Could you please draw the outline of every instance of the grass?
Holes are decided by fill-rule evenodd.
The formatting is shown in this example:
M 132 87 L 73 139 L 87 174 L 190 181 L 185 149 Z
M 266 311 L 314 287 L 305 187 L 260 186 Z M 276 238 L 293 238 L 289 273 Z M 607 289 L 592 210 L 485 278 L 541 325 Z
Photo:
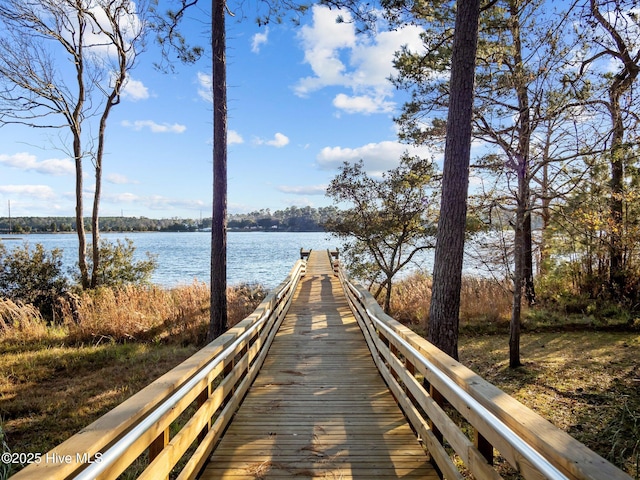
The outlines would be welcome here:
M 640 456 L 640 333 L 573 331 L 549 333 L 528 333 L 522 336 L 521 351 L 524 366 L 514 370 L 508 367 L 508 337 L 504 335 L 462 336 L 460 340 L 460 359 L 467 366 L 592 449 L 636 479 L 640 477 L 638 466 Z
M 46 452 L 194 353 L 204 340 L 208 318 L 208 291 L 202 284 L 167 291 L 153 287 L 112 291 L 98 291 L 79 298 L 79 314 L 74 318 L 69 310 L 58 326 L 48 327 L 29 306 L 0 303 L 0 445 L 14 452 Z M 636 331 L 608 331 L 615 320 L 598 317 L 597 312 L 569 315 L 537 309 L 527 310 L 521 348 L 524 366 L 515 370 L 508 368 L 508 325 L 511 305 L 509 292 L 502 286 L 480 280 L 466 279 L 462 295 L 460 354 L 463 363 L 624 470 L 635 479 L 640 479 L 640 334 Z M 394 316 L 420 330 L 419 320 L 428 312 L 429 278 L 416 276 L 399 285 L 392 300 Z M 230 323 L 235 323 L 252 311 L 265 293 L 260 288 L 244 285 L 229 292 Z
M 13 452 L 46 452 L 105 413 L 197 351 L 195 346 L 166 345 L 161 348 L 152 345 L 136 343 L 107 343 L 96 346 L 72 347 L 63 345 L 55 346 L 39 344 L 23 345 L 21 349 L 0 348 L 0 404 L 7 443 Z
M 209 319 L 209 292 L 203 283 L 169 290 L 152 287 L 129 287 L 118 290 L 103 289 L 83 294 L 76 299 L 77 309 L 74 316 L 70 305 L 63 309 L 58 325 L 48 326 L 33 308 L 4 301 L 0 305 L 0 447 L 15 453 L 45 453 L 107 412 L 196 352 L 205 342 Z M 229 324 L 233 325 L 252 312 L 266 293 L 260 286 L 241 285 L 228 290 Z M 0 470 L 0 478 L 7 478 L 4 464 Z
M 85 293 L 79 298 L 76 318 L 70 308 L 63 309 L 63 322 L 68 328 L 68 339 L 74 343 L 95 342 L 106 340 L 119 342 L 128 341 L 180 343 L 186 345 L 203 345 L 206 339 L 209 321 L 209 288 L 206 284 L 196 282 L 191 285 L 167 290 L 155 286 L 145 287 L 130 286 L 119 289 L 101 289 Z M 261 286 L 239 285 L 228 290 L 229 326 L 233 326 L 252 312 L 266 294 Z
M 629 322 L 631 312 L 608 305 L 569 312 L 543 306 L 524 309 L 521 343 L 521 359 L 525 365 L 517 369 L 509 369 L 509 324 L 511 312 L 511 294 L 505 286 L 485 279 L 465 278 L 463 282 L 461 296 L 459 353 L 461 362 L 629 474 L 634 479 L 640 479 L 640 336 L 637 326 L 638 321 Z M 392 316 L 424 336 L 431 291 L 431 279 L 423 275 L 412 275 L 398 284 L 392 298 Z
M 483 332 L 496 331 L 508 324 L 511 311 L 511 294 L 506 286 L 484 278 L 464 277 L 462 284 L 461 292 L 460 321 L 461 329 L 474 329 L 477 325 Z M 431 296 L 431 278 L 421 273 L 416 273 L 397 283 L 392 293 L 391 304 L 392 317 L 405 324 L 421 324 L 428 318 L 428 313 Z

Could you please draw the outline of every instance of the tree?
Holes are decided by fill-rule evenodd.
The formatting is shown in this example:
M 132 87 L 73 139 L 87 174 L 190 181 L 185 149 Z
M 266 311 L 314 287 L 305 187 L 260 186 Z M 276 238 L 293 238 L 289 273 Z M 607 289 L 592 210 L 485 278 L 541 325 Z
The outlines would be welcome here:
M 475 66 L 480 8 L 480 0 L 458 1 L 451 65 L 451 74 L 448 119 L 442 184 L 441 203 L 434 262 L 432 295 L 429 314 L 428 337 L 430 342 L 454 358 L 458 359 L 458 337 L 460 296 L 465 233 L 471 140 L 472 116 Z
M 213 85 L 214 130 L 213 135 L 213 200 L 210 285 L 211 291 L 210 323 L 208 336 L 210 342 L 226 331 L 227 323 L 226 238 L 227 220 L 227 114 L 226 91 L 226 33 L 225 26 L 226 0 L 214 0 L 212 18 Z
M 124 241 L 118 240 L 114 243 L 102 239 L 99 247 L 101 260 L 99 268 L 95 269 L 96 285 L 110 287 L 121 287 L 125 285 L 134 285 L 149 284 L 151 276 L 157 265 L 155 256 L 147 252 L 146 256 L 146 260 L 134 260 L 135 248 L 133 240 L 126 238 Z
M 612 295 L 621 296 L 627 280 L 627 267 L 625 259 L 624 233 L 625 189 L 625 169 L 628 164 L 630 150 L 625 140 L 628 119 L 637 124 L 637 116 L 633 114 L 633 88 L 640 74 L 640 46 L 638 42 L 638 29 L 640 25 L 640 17 L 634 9 L 636 2 L 621 0 L 589 0 L 587 23 L 592 29 L 587 38 L 587 56 L 582 64 L 581 73 L 592 67 L 601 79 L 605 94 L 592 101 L 593 105 L 603 106 L 610 121 L 609 157 L 610 171 L 609 216 L 610 227 L 609 244 L 609 282 Z M 604 57 L 612 62 L 616 71 L 612 73 L 606 70 L 610 67 L 597 65 Z
M 84 288 L 96 285 L 95 273 L 99 265 L 99 234 L 98 215 L 101 191 L 103 161 L 107 120 L 112 108 L 119 103 L 128 72 L 133 66 L 143 43 L 146 24 L 144 20 L 145 3 L 126 0 L 71 1 L 29 0 L 0 0 L 0 21 L 5 32 L 0 40 L 0 113 L 3 125 L 18 124 L 47 129 L 66 129 L 71 135 L 70 145 L 63 146 L 75 163 L 76 203 L 76 227 L 78 238 L 78 259 L 81 283 Z M 86 258 L 86 239 L 84 219 L 83 183 L 84 163 L 88 157 L 93 162 L 96 182 L 92 213 L 93 259 L 94 270 L 90 279 Z M 91 120 L 98 117 L 97 139 L 91 138 Z
M 229 10 L 226 0 L 212 0 L 211 41 L 213 59 L 212 72 L 213 106 L 213 193 L 211 251 L 211 271 L 210 292 L 211 296 L 210 319 L 208 338 L 211 341 L 224 332 L 227 326 L 226 267 L 227 199 L 227 115 L 226 92 L 226 36 L 225 17 Z M 156 16 L 156 28 L 159 33 L 157 38 L 167 56 L 169 51 L 177 51 L 179 60 L 186 63 L 195 63 L 205 51 L 202 47 L 190 45 L 181 33 L 179 27 L 186 11 L 197 4 L 199 0 L 178 0 L 178 10 L 170 10 L 163 16 Z M 298 13 L 306 10 L 306 5 L 298 5 L 287 0 L 282 0 L 274 3 L 264 2 L 266 13 L 258 17 L 258 24 L 266 25 L 273 17 L 280 21 L 280 14 L 288 9 Z
M 343 253 L 354 261 L 350 262 L 358 277 L 366 277 L 370 282 L 378 284 L 376 298 L 385 290 L 384 311 L 389 314 L 393 277 L 420 252 L 433 246 L 430 241 L 435 233 L 435 219 L 430 189 L 434 187 L 434 172 L 432 163 L 418 158 L 405 156 L 398 167 L 383 174 L 380 180 L 366 174 L 362 160 L 354 164 L 345 163 L 327 188 L 327 194 L 337 204 L 347 203 L 352 206 L 324 224 L 326 229 L 344 240 Z
M 566 88 L 560 81 L 571 48 L 563 41 L 563 26 L 569 23 L 569 10 L 560 10 L 552 17 L 542 15 L 540 0 L 498 0 L 489 3 L 482 11 L 475 67 L 475 94 L 473 116 L 473 135 L 488 151 L 474 166 L 477 174 L 489 175 L 493 182 L 492 197 L 483 199 L 489 209 L 498 208 L 513 215 L 511 223 L 514 229 L 513 254 L 504 256 L 513 262 L 513 294 L 511 350 L 513 367 L 519 364 L 519 328 L 523 296 L 531 306 L 535 302 L 532 221 L 536 198 L 531 183 L 542 182 L 543 210 L 549 214 L 549 200 L 561 190 L 549 183 L 562 178 L 557 166 L 577 157 L 575 151 L 567 156 L 551 156 L 550 140 L 559 138 L 549 128 L 565 121 L 574 103 L 569 97 L 556 94 Z M 419 143 L 437 139 L 445 129 L 447 136 L 456 134 L 450 131 L 453 124 L 459 131 L 459 121 L 443 128 L 443 121 L 433 115 L 447 110 L 450 117 L 455 91 L 452 82 L 446 82 L 444 72 L 450 63 L 446 35 L 431 31 L 425 39 L 426 54 L 411 54 L 403 51 L 396 62 L 400 71 L 395 83 L 412 91 L 412 101 L 407 103 L 399 120 L 405 137 Z M 444 220 L 452 217 L 448 214 L 442 214 Z M 446 22 L 440 30 L 447 31 Z M 451 298 L 451 291 L 443 297 Z M 447 193 L 443 185 L 443 195 Z
M 27 244 L 8 252 L 4 245 L 0 241 L 0 295 L 13 300 L 34 305 L 48 319 L 53 319 L 54 306 L 59 296 L 68 291 L 69 286 L 63 271 L 62 253 L 61 249 L 45 250 L 42 244 L 36 244 L 33 248 Z

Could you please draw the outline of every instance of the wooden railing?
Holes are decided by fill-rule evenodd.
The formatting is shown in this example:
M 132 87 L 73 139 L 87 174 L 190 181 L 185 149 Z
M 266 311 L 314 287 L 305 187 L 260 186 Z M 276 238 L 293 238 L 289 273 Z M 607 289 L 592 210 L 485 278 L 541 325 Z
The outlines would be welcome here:
M 386 314 L 367 290 L 350 280 L 342 268 L 336 268 L 337 273 L 360 325 L 377 366 L 397 401 L 431 456 L 432 462 L 442 476 L 448 479 L 463 479 L 462 470 L 470 471 L 476 479 L 497 479 L 502 478 L 493 464 L 498 453 L 526 479 L 560 479 L 631 480 L 629 476 L 573 438 L 537 414 L 480 377 Z
M 38 461 L 19 472 L 12 478 L 42 480 L 74 478 L 81 479 L 93 479 L 116 478 L 134 463 L 135 472 L 130 475 L 145 479 L 167 479 L 176 466 L 180 465 L 177 479 L 192 479 L 197 475 L 229 422 L 264 361 L 270 345 L 288 309 L 300 278 L 304 276 L 306 261 L 299 260 L 281 285 L 267 297 L 251 315 L 184 362 L 96 421 L 49 452 L 39 457 Z M 195 450 L 185 455 L 190 447 Z

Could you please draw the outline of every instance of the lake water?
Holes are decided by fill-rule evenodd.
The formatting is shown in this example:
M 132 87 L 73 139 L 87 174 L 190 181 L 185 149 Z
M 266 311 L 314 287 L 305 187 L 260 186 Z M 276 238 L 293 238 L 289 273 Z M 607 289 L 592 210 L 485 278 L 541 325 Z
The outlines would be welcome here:
M 300 248 L 322 250 L 340 248 L 340 241 L 324 232 L 228 232 L 227 279 L 229 285 L 244 283 L 260 283 L 269 289 L 278 286 L 299 258 Z M 190 284 L 196 280 L 208 283 L 210 279 L 210 232 L 175 233 L 171 232 L 141 232 L 137 233 L 103 233 L 100 237 L 113 242 L 127 238 L 133 240 L 136 248 L 135 259 L 146 259 L 146 252 L 156 255 L 158 265 L 152 277 L 153 283 L 166 287 Z M 47 250 L 62 248 L 65 269 L 77 270 L 77 236 L 73 234 L 29 234 L 31 235 L 12 236 L 11 240 L 2 239 L 8 248 L 27 242 L 32 245 L 39 243 Z M 433 263 L 433 251 L 429 250 L 420 256 L 401 273 L 399 277 L 411 271 L 421 270 L 431 274 Z M 488 276 L 476 254 L 475 259 L 467 257 L 465 261 L 464 273 L 468 275 Z M 469 242 L 467 247 L 472 247 L 474 242 Z
M 300 248 L 326 249 L 339 247 L 339 242 L 323 232 L 228 232 L 227 279 L 230 285 L 246 282 L 260 283 L 269 289 L 279 285 L 299 258 Z M 152 277 L 152 282 L 167 287 L 189 284 L 196 280 L 208 283 L 210 278 L 210 256 L 211 232 L 174 233 L 170 232 L 141 232 L 139 233 L 102 233 L 100 237 L 113 242 L 127 238 L 132 239 L 136 247 L 135 258 L 145 260 L 147 251 L 157 256 L 158 266 Z M 5 246 L 20 245 L 27 241 L 30 245 L 41 243 L 47 251 L 57 247 L 63 249 L 63 260 L 65 267 L 76 268 L 77 262 L 77 236 L 73 234 L 32 234 L 28 235 L 14 236 L 12 240 L 4 240 Z

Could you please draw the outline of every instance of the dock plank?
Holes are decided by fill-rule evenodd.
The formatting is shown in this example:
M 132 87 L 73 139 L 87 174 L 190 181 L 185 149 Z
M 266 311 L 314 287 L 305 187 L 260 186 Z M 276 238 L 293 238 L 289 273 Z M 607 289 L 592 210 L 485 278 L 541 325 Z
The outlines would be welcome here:
M 274 341 L 263 367 L 224 436 L 214 451 L 200 479 L 313 478 L 367 479 L 376 478 L 438 479 L 425 452 L 377 371 L 355 318 L 349 308 L 339 282 L 334 276 L 329 257 L 325 251 L 312 251 L 309 257 L 306 276 L 299 285 L 292 305 Z

